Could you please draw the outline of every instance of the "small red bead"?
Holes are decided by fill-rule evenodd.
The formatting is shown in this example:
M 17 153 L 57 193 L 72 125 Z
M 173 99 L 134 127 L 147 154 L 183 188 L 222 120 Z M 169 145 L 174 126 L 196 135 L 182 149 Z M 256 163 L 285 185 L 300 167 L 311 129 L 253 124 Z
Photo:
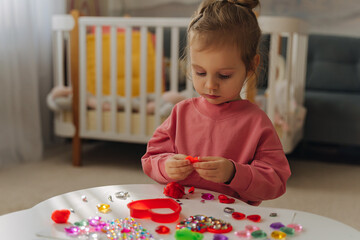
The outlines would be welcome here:
M 158 226 L 155 230 L 158 234 L 168 234 L 170 231 L 171 230 L 167 227 L 163 225 Z

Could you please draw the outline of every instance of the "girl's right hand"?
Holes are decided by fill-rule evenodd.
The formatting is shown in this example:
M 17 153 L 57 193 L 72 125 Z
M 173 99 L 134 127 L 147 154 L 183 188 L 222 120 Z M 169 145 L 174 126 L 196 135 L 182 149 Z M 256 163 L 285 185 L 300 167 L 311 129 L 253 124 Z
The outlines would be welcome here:
M 192 165 L 189 160 L 185 159 L 188 155 L 180 154 L 176 154 L 166 160 L 165 165 L 165 170 L 167 174 L 171 179 L 178 180 L 178 181 L 186 179 L 194 169 Z

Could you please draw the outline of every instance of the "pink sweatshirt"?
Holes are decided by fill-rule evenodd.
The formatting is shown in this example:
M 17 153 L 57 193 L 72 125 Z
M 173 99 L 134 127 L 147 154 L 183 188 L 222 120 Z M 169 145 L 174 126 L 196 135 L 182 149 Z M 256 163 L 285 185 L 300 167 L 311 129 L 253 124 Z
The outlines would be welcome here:
M 142 158 L 143 171 L 150 177 L 156 181 L 163 184 L 174 181 L 165 173 L 165 161 L 174 154 L 183 154 L 193 156 L 219 156 L 229 159 L 234 163 L 236 170 L 235 176 L 229 184 L 211 182 L 201 178 L 195 170 L 184 180 L 177 182 L 183 185 L 206 189 L 229 195 L 239 199 L 252 205 L 259 205 L 262 200 L 273 199 L 278 197 L 285 193 L 287 180 L 291 174 L 287 159 L 283 151 L 281 143 L 271 122 L 265 113 L 255 105 L 246 100 L 235 101 L 217 105 L 209 103 L 202 97 L 185 100 L 177 104 L 173 109 L 171 114 L 163 124 L 157 128 L 147 147 L 147 152 Z

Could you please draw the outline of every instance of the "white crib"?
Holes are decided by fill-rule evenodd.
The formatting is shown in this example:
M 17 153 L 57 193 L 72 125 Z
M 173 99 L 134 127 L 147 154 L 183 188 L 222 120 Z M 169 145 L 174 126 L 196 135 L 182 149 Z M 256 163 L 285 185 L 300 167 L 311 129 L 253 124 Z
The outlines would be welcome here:
M 180 29 L 186 29 L 189 19 L 185 18 L 134 18 L 112 17 L 78 17 L 78 12 L 72 12 L 72 15 L 53 15 L 54 47 L 54 80 L 56 86 L 70 85 L 73 90 L 71 111 L 55 112 L 55 135 L 73 138 L 73 165 L 81 165 L 81 139 L 95 139 L 142 143 L 146 143 L 150 138 L 153 132 L 167 117 L 160 114 L 161 97 L 164 91 L 164 66 L 163 59 L 164 29 L 169 29 L 171 33 L 170 42 L 171 49 L 168 86 L 170 91 L 179 92 L 179 53 Z M 276 74 L 278 45 L 277 43 L 280 37 L 288 37 L 288 42 L 285 69 L 288 84 L 286 90 L 289 98 L 292 93 L 301 107 L 303 103 L 304 95 L 305 64 L 307 48 L 307 38 L 301 22 L 284 18 L 260 17 L 259 22 L 263 32 L 271 34 L 271 39 L 269 73 L 269 89 L 266 99 L 266 111 L 269 115 L 270 119 L 274 121 L 275 110 L 276 106 L 275 95 Z M 87 64 L 86 36 L 88 27 L 94 27 L 96 64 L 96 92 L 95 97 L 98 107 L 90 110 L 87 105 Z M 122 111 L 118 111 L 117 102 L 119 97 L 117 91 L 117 76 L 118 72 L 116 50 L 117 46 L 116 35 L 119 28 L 124 29 L 125 37 L 125 86 L 124 107 Z M 153 29 L 155 38 L 155 78 L 154 88 L 155 110 L 153 114 L 148 114 L 146 110 L 147 99 L 149 95 L 147 88 L 148 81 L 147 68 L 148 64 L 147 60 L 147 36 L 149 29 Z M 134 28 L 140 32 L 140 82 L 138 111 L 133 111 L 132 81 L 133 81 L 131 56 L 132 52 L 132 36 Z M 103 85 L 102 32 L 102 26 L 110 27 L 110 94 L 106 96 L 102 92 Z M 302 127 L 293 131 L 294 123 L 290 110 L 285 117 L 290 126 L 290 131 L 283 131 L 279 128 L 281 139 L 286 153 L 290 152 L 302 135 Z M 195 95 L 191 82 L 185 81 L 182 91 L 187 98 Z M 111 105 L 107 111 L 102 110 L 102 105 L 105 101 Z M 249 86 L 242 94 L 246 97 Z

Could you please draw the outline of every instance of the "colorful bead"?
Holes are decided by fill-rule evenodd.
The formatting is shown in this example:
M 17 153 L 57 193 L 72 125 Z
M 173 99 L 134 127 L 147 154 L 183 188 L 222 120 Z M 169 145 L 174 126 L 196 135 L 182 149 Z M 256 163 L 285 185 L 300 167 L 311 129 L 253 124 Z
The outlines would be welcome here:
M 259 215 L 250 215 L 246 217 L 248 218 L 246 219 L 248 219 L 254 222 L 260 222 L 261 220 L 261 216 Z
M 170 231 L 171 230 L 167 227 L 163 225 L 158 226 L 155 230 L 158 234 L 168 234 Z
M 108 204 L 98 204 L 97 207 L 99 212 L 104 213 L 108 213 L 110 210 L 110 205 Z
M 65 232 L 69 235 L 74 236 L 76 236 L 80 234 L 80 230 L 79 227 L 75 226 L 72 226 L 64 228 Z
M 293 223 L 295 224 L 288 224 L 287 227 L 292 228 L 296 231 L 294 232 L 302 232 L 303 228 L 300 224 L 299 224 Z
M 271 233 L 271 237 L 274 239 L 285 239 L 286 237 L 286 233 L 279 231 L 274 231 Z
M 214 199 L 214 195 L 213 195 L 209 193 L 202 193 L 202 196 L 201 197 L 205 200 L 213 200 Z
M 245 228 L 245 230 L 250 232 L 250 233 L 255 231 L 260 230 L 260 228 L 256 226 L 250 225 L 246 225 Z
M 295 233 L 295 229 L 293 228 L 287 227 L 283 227 L 279 229 L 281 230 L 279 231 L 281 231 L 285 233 L 290 236 L 293 236 Z
M 193 194 L 195 190 L 194 186 L 193 188 L 192 186 L 188 191 L 188 193 Z
M 234 209 L 229 207 L 225 207 L 224 210 L 225 214 L 226 213 L 232 214 L 235 210 Z
M 129 196 L 130 198 L 130 196 L 128 192 L 120 191 L 121 192 L 116 192 L 115 195 L 116 198 L 123 200 L 126 200 Z
M 279 229 L 283 227 L 285 227 L 285 225 L 280 222 L 277 222 L 273 223 L 269 226 L 274 229 Z
M 226 235 L 219 234 L 215 234 L 213 238 L 213 240 L 228 240 L 228 237 L 224 236 Z
M 241 220 L 245 218 L 247 216 L 245 214 L 238 212 L 233 212 L 232 215 L 233 218 L 237 220 Z
M 238 237 L 244 239 L 250 239 L 251 237 L 251 232 L 249 231 L 243 230 L 241 231 L 236 231 L 234 234 Z
M 265 238 L 267 235 L 265 232 L 261 230 L 259 230 L 252 232 L 251 235 L 253 238 Z

